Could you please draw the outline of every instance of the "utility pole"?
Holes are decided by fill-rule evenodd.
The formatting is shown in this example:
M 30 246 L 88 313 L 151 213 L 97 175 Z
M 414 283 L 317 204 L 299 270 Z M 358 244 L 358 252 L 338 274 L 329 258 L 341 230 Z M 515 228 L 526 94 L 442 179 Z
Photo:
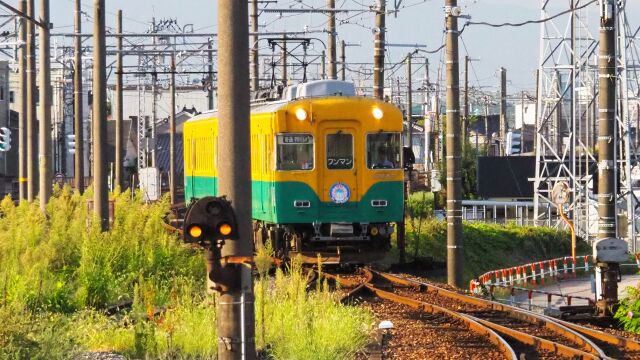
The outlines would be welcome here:
M 253 256 L 253 235 L 251 216 L 251 183 L 249 78 L 248 80 L 249 58 L 247 1 L 227 0 L 218 0 L 219 55 L 218 71 L 219 79 L 219 135 L 220 149 L 227 150 L 227 155 L 220 158 L 219 165 L 219 191 L 232 201 L 236 214 L 240 240 L 227 240 L 220 251 L 222 257 L 231 256 Z M 228 265 L 223 267 L 238 286 L 234 286 L 220 294 L 218 305 L 218 338 L 221 344 L 218 348 L 218 360 L 244 359 L 251 360 L 256 359 L 254 319 L 254 301 L 251 268 L 246 266 L 238 265 L 232 268 Z
M 325 50 L 322 50 L 321 57 L 321 77 L 322 79 L 326 79 L 326 54 Z
M 115 136 L 115 179 L 114 183 L 116 187 L 122 187 L 123 160 L 122 156 L 124 151 L 123 136 L 123 81 L 123 57 L 122 53 L 123 47 L 123 40 L 122 36 L 116 37 L 116 44 L 118 52 L 116 59 L 116 83 Z M 116 31 L 119 35 L 123 33 L 122 20 L 122 10 L 117 10 Z
M 92 118 L 93 122 L 93 176 L 94 192 L 93 203 L 94 217 L 99 220 L 103 231 L 107 231 L 109 226 L 108 205 L 108 193 L 106 177 L 107 173 L 107 156 L 106 152 L 107 144 L 107 130 L 106 91 L 106 51 L 105 28 L 105 0 L 94 0 L 94 27 L 93 46 L 94 50 L 93 69 L 93 114 Z
M 500 106 L 500 156 L 505 156 L 507 152 L 506 149 L 506 144 L 507 122 L 506 116 L 507 106 L 507 96 L 506 92 L 507 86 L 507 72 L 505 68 L 501 66 L 500 70 L 501 80 L 501 86 L 500 97 L 501 97 Z
M 464 144 L 466 144 L 468 134 L 469 120 L 469 67 L 470 59 L 468 55 L 465 56 L 464 81 L 464 110 L 462 128 L 462 133 Z M 463 145 L 463 152 L 465 148 Z
M 328 77 L 333 80 L 337 79 L 336 47 L 336 15 L 334 11 L 335 9 L 335 0 L 327 0 L 327 7 L 329 11 L 328 30 L 328 38 L 329 72 Z
M 176 75 L 175 77 L 176 67 L 175 54 L 171 54 L 170 94 L 171 98 L 171 106 L 169 122 L 170 138 L 170 146 L 169 150 L 170 154 L 169 176 L 170 196 L 171 204 L 173 205 L 177 203 L 176 194 L 176 180 L 175 157 L 175 143 L 176 121 Z
M 376 19 L 376 26 L 374 29 L 375 34 L 374 43 L 374 53 L 373 86 L 373 95 L 374 97 L 382 100 L 384 96 L 384 67 L 385 45 L 385 36 L 386 4 L 386 0 L 377 0 Z
M 281 62 L 282 82 L 284 87 L 286 87 L 288 82 L 287 75 L 287 38 L 284 34 L 283 38 Z
M 36 77 L 36 55 L 35 32 L 35 26 L 33 22 L 29 21 L 27 23 L 27 116 L 27 199 L 30 203 L 34 201 L 37 187 L 36 180 L 37 173 L 36 158 L 37 151 L 35 135 L 36 133 L 36 96 L 37 92 Z M 27 14 L 33 19 L 35 15 L 35 7 L 34 0 L 27 0 Z
M 489 107 L 490 103 L 489 99 L 487 95 L 484 96 L 485 104 L 485 117 L 484 121 L 485 139 L 485 147 L 484 151 L 486 157 L 490 155 L 490 148 L 492 141 L 492 137 L 490 132 L 489 131 Z
M 158 80 L 157 67 L 157 62 L 158 58 L 156 54 L 153 57 L 153 68 L 151 76 L 152 78 L 152 104 L 151 129 L 151 149 L 150 153 L 151 161 L 151 167 L 156 169 L 156 157 L 157 143 L 156 145 L 157 137 L 156 133 L 158 92 L 157 85 Z M 157 39 L 155 35 L 157 32 L 157 28 L 155 18 L 152 18 L 152 29 L 154 36 L 152 39 L 153 41 L 153 51 L 157 50 L 156 46 L 157 42 Z
M 27 135 L 26 130 L 27 120 L 27 68 L 27 50 L 26 46 L 28 21 L 24 18 L 20 16 L 19 21 L 19 37 L 22 44 L 19 49 L 19 57 L 18 62 L 19 66 L 20 88 L 20 109 L 18 130 L 19 136 L 18 156 L 19 158 L 19 177 L 18 181 L 19 191 L 19 201 L 27 200 L 27 159 L 26 155 L 27 149 Z M 27 4 L 26 0 L 20 0 L 18 10 L 22 13 L 26 13 Z
M 209 73 L 208 76 L 210 83 L 208 90 L 207 96 L 208 104 L 208 110 L 214 110 L 214 96 L 213 75 L 214 71 L 213 58 L 213 40 L 211 37 L 208 42 L 208 69 Z
M 461 151 L 460 126 L 459 68 L 458 37 L 458 24 L 457 11 L 453 11 L 457 6 L 457 0 L 445 0 L 446 32 L 446 66 L 447 74 L 446 79 L 447 85 L 446 144 L 447 152 L 446 156 L 447 202 L 447 264 L 448 284 L 459 288 L 463 288 L 463 273 L 464 257 L 462 231 L 462 219 L 461 202 L 462 198 L 461 185 L 460 157 Z
M 46 206 L 52 193 L 51 154 L 51 99 L 52 95 L 51 82 L 50 41 L 49 0 L 40 0 L 40 21 L 44 26 L 39 29 L 40 66 L 39 113 L 39 175 L 39 196 L 40 208 L 42 212 L 46 212 Z
M 258 24 L 259 17 L 258 0 L 251 0 L 251 11 L 250 15 L 251 19 L 251 30 L 253 34 L 251 38 L 251 70 L 251 90 L 255 91 L 259 90 L 259 45 L 258 47 L 259 38 L 258 34 L 259 28 Z
M 599 69 L 599 99 L 598 173 L 598 242 L 604 239 L 617 238 L 616 215 L 616 207 L 617 191 L 616 187 L 617 169 L 615 152 L 616 140 L 615 134 L 616 118 L 616 32 L 617 0 L 604 0 L 599 3 L 601 7 Z M 618 287 L 619 263 L 601 261 L 598 254 L 596 269 L 596 305 L 600 314 L 606 316 L 613 316 L 618 300 Z
M 341 43 L 341 79 L 342 81 L 346 81 L 346 44 L 344 40 L 342 40 Z
M 428 191 L 431 191 L 431 173 L 432 165 L 430 160 L 431 140 L 431 136 L 432 132 L 431 129 L 433 126 L 430 115 L 431 111 L 430 107 L 431 95 L 431 86 L 429 74 L 429 70 L 430 66 L 428 57 L 425 57 L 425 92 L 423 109 L 425 122 L 424 124 L 425 150 L 424 148 L 425 170 L 427 174 Z
M 82 37 L 76 36 L 74 40 L 74 132 L 75 136 L 74 171 L 74 186 L 79 193 L 84 193 L 84 138 L 83 115 L 83 80 L 82 73 L 83 69 L 82 58 Z M 74 30 L 77 35 L 81 34 L 82 30 L 81 15 L 81 0 L 75 0 L 75 13 Z
M 412 139 L 413 135 L 412 118 L 412 108 L 413 104 L 412 101 L 412 53 L 408 53 L 406 58 L 407 80 L 407 125 L 408 129 L 407 133 L 408 145 L 411 150 L 413 145 Z

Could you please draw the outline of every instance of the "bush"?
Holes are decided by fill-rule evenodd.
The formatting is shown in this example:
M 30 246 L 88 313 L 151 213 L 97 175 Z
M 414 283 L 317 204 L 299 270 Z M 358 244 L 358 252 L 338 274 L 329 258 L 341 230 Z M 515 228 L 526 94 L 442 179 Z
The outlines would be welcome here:
M 0 204 L 0 325 L 0 359 L 66 359 L 87 351 L 116 351 L 130 358 L 191 359 L 211 359 L 217 355 L 215 296 L 205 294 L 205 268 L 201 252 L 184 246 L 176 235 L 168 234 L 162 225 L 169 208 L 167 198 L 153 204 L 144 203 L 139 193 L 122 192 L 110 195 L 115 204 L 115 219 L 110 231 L 103 233 L 86 208 L 91 190 L 80 196 L 66 187 L 55 191 L 47 208 L 47 217 L 43 216 L 37 205 L 24 202 L 17 206 L 7 197 Z M 258 343 L 264 352 L 277 358 L 296 359 L 341 359 L 350 357 L 366 343 L 372 324 L 371 314 L 365 309 L 342 306 L 333 295 L 322 288 L 312 295 L 305 291 L 306 282 L 300 265 L 294 265 L 288 275 L 278 270 L 275 279 L 267 277 L 268 263 L 264 261 L 259 266 L 261 278 L 255 283 L 257 326 L 259 330 Z M 109 317 L 103 311 L 108 305 L 132 302 L 132 309 Z M 270 251 L 267 247 L 262 256 L 268 259 Z
M 136 282 L 141 274 L 158 289 L 160 298 L 166 301 L 172 278 L 180 276 L 196 279 L 204 276 L 201 259 L 193 256 L 195 252 L 182 246 L 176 237 L 167 233 L 162 223 L 168 209 L 167 200 L 146 206 L 138 195 L 133 196 L 128 192 L 113 195 L 112 199 L 115 203 L 115 220 L 111 231 L 102 233 L 97 222 L 88 215 L 87 206 L 90 190 L 84 197 L 65 188 L 56 192 L 47 207 L 48 219 L 43 216 L 36 203 L 29 204 L 24 202 L 17 206 L 7 197 L 0 205 L 3 216 L 0 220 L 0 278 L 7 303 L 19 305 L 30 311 L 45 310 L 55 312 L 70 313 L 86 307 L 99 308 L 131 299 Z
M 570 233 L 546 227 L 525 227 L 512 224 L 502 225 L 498 224 L 470 223 L 464 222 L 463 227 L 463 233 L 465 264 L 465 280 L 467 281 L 490 270 L 524 264 L 532 261 L 549 259 L 566 255 L 571 253 Z M 446 261 L 446 222 L 429 219 L 420 228 L 412 226 L 413 222 L 409 221 L 407 241 L 407 253 L 413 256 L 413 260 L 419 258 L 430 257 L 437 261 Z M 581 240 L 578 244 L 578 253 L 589 253 L 590 247 Z
M 619 306 L 614 317 L 614 318 L 618 320 L 624 329 L 624 330 L 638 334 L 640 334 L 640 285 L 637 287 L 627 287 L 627 296 L 619 301 Z

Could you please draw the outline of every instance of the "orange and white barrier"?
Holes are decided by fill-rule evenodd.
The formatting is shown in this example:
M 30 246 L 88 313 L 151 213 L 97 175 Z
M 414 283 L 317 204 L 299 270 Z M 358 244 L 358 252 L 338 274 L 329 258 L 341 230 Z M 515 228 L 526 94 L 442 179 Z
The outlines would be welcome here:
M 518 266 L 490 271 L 471 281 L 468 287 L 472 293 L 480 294 L 483 287 L 492 293 L 495 287 L 509 288 L 511 292 L 511 300 L 513 301 L 516 290 L 528 291 L 530 300 L 534 293 L 542 293 L 547 294 L 547 303 L 551 304 L 552 297 L 561 297 L 566 299 L 566 302 L 570 303 L 570 297 L 560 294 L 542 291 L 528 288 L 519 287 L 516 285 L 525 286 L 529 286 L 544 285 L 546 279 L 576 277 L 578 271 L 590 271 L 591 254 L 575 259 L 569 256 L 560 258 L 534 262 Z M 640 254 L 636 254 L 636 264 L 640 270 Z M 561 261 L 562 269 L 557 266 Z M 584 299 L 592 301 L 589 297 Z

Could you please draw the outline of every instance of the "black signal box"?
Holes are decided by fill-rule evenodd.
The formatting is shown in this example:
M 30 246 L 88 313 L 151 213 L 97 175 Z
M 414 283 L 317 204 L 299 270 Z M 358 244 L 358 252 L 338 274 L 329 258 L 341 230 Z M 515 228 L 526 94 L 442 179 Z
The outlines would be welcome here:
M 218 240 L 238 240 L 239 237 L 235 212 L 230 202 L 224 197 L 216 197 L 209 196 L 200 199 L 192 203 L 187 210 L 183 227 L 184 233 L 184 240 L 188 243 L 210 243 L 212 244 Z

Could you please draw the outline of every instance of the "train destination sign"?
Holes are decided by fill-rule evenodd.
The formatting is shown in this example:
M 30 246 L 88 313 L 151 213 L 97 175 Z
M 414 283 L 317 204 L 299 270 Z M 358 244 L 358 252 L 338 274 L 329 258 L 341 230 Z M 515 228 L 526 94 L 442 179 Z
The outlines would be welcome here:
M 312 144 L 313 140 L 312 136 L 308 135 L 285 135 L 283 136 L 279 136 L 278 139 L 278 143 L 281 144 Z

